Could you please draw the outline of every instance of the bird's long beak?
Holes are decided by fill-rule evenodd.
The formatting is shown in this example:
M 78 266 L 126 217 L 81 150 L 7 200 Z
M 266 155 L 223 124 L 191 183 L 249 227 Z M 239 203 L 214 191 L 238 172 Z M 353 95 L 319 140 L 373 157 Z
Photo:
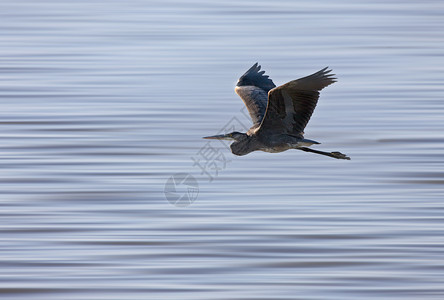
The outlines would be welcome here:
M 228 134 L 221 134 L 223 135 L 218 135 L 203 137 L 205 139 L 211 139 L 228 140 L 233 140 L 233 138 Z

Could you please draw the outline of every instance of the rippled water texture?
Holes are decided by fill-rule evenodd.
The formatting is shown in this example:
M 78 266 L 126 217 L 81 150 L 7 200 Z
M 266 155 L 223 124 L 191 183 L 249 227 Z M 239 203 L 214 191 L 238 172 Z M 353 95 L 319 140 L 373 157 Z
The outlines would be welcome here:
M 0 3 L 0 133 L 1 139 L 0 208 L 0 299 L 105 299 L 110 300 L 133 299 L 444 299 L 444 291 L 444 63 L 444 5 L 439 1 L 156 1 L 15 1 Z M 305 137 L 322 142 L 316 149 L 347 153 L 353 160 L 344 161 L 299 151 L 276 154 L 257 152 L 237 158 L 219 141 L 208 142 L 200 138 L 250 123 L 233 88 L 238 77 L 257 60 L 278 85 L 309 74 L 330 65 L 340 80 L 324 90 Z M 185 208 L 170 204 L 164 194 L 166 181 L 177 172 L 195 179 L 196 184 L 175 179 L 176 191 L 167 190 L 174 204 L 182 194 L 191 196 L 180 201 L 194 202 Z M 214 155 L 212 160 L 202 161 L 204 156 Z

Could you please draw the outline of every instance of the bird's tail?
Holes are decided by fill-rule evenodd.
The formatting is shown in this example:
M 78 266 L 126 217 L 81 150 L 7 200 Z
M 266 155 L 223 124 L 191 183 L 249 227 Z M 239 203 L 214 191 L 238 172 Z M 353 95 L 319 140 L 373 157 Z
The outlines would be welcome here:
M 299 141 L 298 142 L 298 146 L 306 146 L 304 147 L 310 146 L 314 144 L 321 144 L 318 142 L 313 140 L 307 139 L 303 138 L 305 139 L 303 139 Z

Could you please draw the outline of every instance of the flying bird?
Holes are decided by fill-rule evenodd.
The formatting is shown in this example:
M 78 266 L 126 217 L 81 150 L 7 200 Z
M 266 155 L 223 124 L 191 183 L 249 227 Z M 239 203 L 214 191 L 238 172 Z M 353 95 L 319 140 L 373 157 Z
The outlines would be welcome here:
M 261 66 L 255 63 L 247 72 L 240 77 L 235 87 L 235 91 L 243 101 L 249 112 L 253 125 L 246 133 L 234 132 L 226 134 L 204 137 L 206 139 L 234 140 L 230 146 L 232 153 L 236 155 L 241 156 L 257 150 L 274 153 L 281 152 L 291 149 L 296 149 L 328 156 L 333 158 L 350 160 L 348 156 L 339 152 L 325 152 L 312 149 L 307 147 L 321 143 L 304 138 L 304 130 L 316 106 L 319 96 L 319 91 L 337 80 L 327 67 L 309 76 L 294 80 L 277 87 L 265 72 L 261 71 Z

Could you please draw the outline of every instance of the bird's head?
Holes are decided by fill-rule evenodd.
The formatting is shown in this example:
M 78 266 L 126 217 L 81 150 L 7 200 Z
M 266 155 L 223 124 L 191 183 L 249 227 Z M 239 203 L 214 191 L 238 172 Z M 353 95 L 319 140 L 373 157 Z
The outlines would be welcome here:
M 204 139 L 214 139 L 225 140 L 236 141 L 240 141 L 248 138 L 246 134 L 235 131 L 227 134 L 226 134 L 210 136 L 204 137 Z
M 251 139 L 247 134 L 238 132 L 231 132 L 231 133 L 220 135 L 205 137 L 203 138 L 207 139 L 211 139 L 228 140 L 234 141 L 230 146 L 230 148 L 233 154 L 240 156 L 245 155 L 257 149 L 251 146 Z

